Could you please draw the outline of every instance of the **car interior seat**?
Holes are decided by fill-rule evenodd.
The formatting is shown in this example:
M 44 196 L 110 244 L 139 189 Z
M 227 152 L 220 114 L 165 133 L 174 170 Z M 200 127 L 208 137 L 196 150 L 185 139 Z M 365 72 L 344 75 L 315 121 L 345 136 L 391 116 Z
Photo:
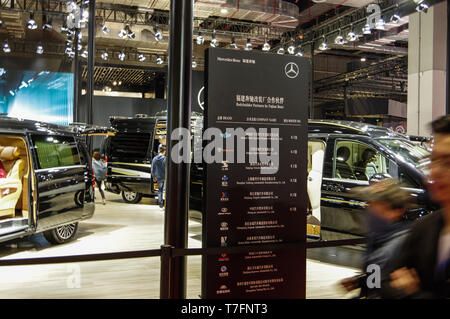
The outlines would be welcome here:
M 24 160 L 20 158 L 20 152 L 17 147 L 9 146 L 0 146 L 0 159 L 5 170 L 6 176 L 5 178 L 0 178 L 0 217 L 14 217 L 16 204 L 21 196 L 22 190 L 22 180 L 24 169 Z
M 342 146 L 337 150 L 336 163 L 336 172 L 338 176 L 339 177 L 345 179 L 356 179 L 356 177 L 351 168 L 348 164 L 347 161 L 349 159 L 350 155 L 350 151 L 348 147 L 344 146 Z

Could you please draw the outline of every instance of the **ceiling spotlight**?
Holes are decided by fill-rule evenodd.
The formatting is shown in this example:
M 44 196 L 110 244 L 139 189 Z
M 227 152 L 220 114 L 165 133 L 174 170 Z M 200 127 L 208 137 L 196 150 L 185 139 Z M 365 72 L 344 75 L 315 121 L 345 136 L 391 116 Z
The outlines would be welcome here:
M 67 55 L 71 54 L 73 51 L 71 47 L 66 47 L 65 52 Z
M 297 53 L 296 52 L 296 56 L 300 56 L 300 57 L 304 56 L 304 53 L 302 47 L 300 46 Z
M 356 34 L 353 30 L 353 26 L 351 26 L 351 28 L 346 37 L 346 38 L 349 42 L 353 42 L 357 40 L 357 38 Z
M 239 48 L 238 47 L 238 46 L 235 41 L 235 38 L 233 37 L 231 42 L 230 44 L 230 48 L 235 49 Z
M 156 63 L 159 65 L 163 64 L 164 61 L 163 60 L 160 56 L 157 56 Z
M 154 30 L 154 36 L 155 40 L 159 42 L 160 41 L 164 38 L 163 37 L 161 30 L 159 30 L 155 25 Z
M 3 22 L 0 18 L 0 27 L 3 27 Z
M 211 47 L 217 47 L 218 45 L 219 44 L 217 39 L 215 33 L 213 33 L 212 38 L 210 44 Z
M 52 28 L 52 18 L 50 17 L 49 16 L 48 21 L 45 17 L 46 22 L 44 23 L 43 28 L 44 31 L 48 31 L 52 30 L 53 26 Z
M 324 36 L 321 45 L 320 43 L 319 50 L 324 51 L 328 49 L 328 43 L 327 45 L 326 40 Z
M 203 44 L 205 39 L 204 38 L 201 33 L 200 31 L 197 36 L 196 41 L 198 45 L 202 45 Z
M 341 30 L 339 30 L 339 32 L 335 39 L 335 44 L 341 45 L 344 44 L 344 38 L 342 34 L 341 35 Z
M 427 13 L 427 12 L 429 8 L 429 4 L 424 1 L 421 1 L 416 8 L 416 11 L 419 12 Z M 419 3 L 416 0 L 414 1 L 417 3 Z
M 11 90 L 8 92 L 13 96 L 15 96 L 15 92 Z
M 126 38 L 128 33 L 126 29 L 126 27 L 123 28 L 119 31 L 118 36 L 123 39 L 124 38 Z
M 277 51 L 278 52 L 276 53 L 281 55 L 285 53 L 285 49 L 282 45 Z
M 192 68 L 196 68 L 197 67 L 197 63 L 194 59 L 192 62 Z
M 89 11 L 87 10 L 83 10 L 82 14 L 82 18 L 83 22 L 88 22 L 89 18 Z
M 363 30 L 363 34 L 367 34 L 365 35 L 371 34 L 371 29 L 369 24 L 367 24 L 363 27 L 362 32 Z
M 27 28 L 31 30 L 33 30 L 37 29 L 37 24 L 34 18 L 34 14 L 32 13 L 30 13 L 30 18 L 27 23 Z
M 110 28 L 105 24 L 103 25 L 102 25 L 101 29 L 104 34 L 109 34 L 110 32 Z
M 88 52 L 86 49 L 82 51 L 84 52 L 81 53 L 81 55 L 83 58 L 87 58 L 88 56 Z
M 9 53 L 11 52 L 11 48 L 9 46 L 8 42 L 5 42 L 3 45 L 3 50 L 5 53 Z
M 363 57 L 359 60 L 362 62 L 366 62 L 366 58 L 364 57 Z
M 383 18 L 381 18 L 376 22 L 375 27 L 376 29 L 380 30 L 384 30 L 385 28 L 385 22 Z
M 249 39 L 248 37 L 247 42 L 245 46 L 245 50 L 247 51 L 251 51 L 253 49 L 253 45 L 252 45 L 250 37 Z
M 270 51 L 271 47 L 269 43 L 267 41 L 263 44 L 262 51 Z
M 37 48 L 36 49 L 36 53 L 39 54 L 43 54 L 44 50 L 42 44 L 38 44 Z
M 398 13 L 394 13 L 394 14 L 390 19 L 391 22 L 395 24 L 398 24 L 401 18 L 401 17 Z
M 101 58 L 106 61 L 107 60 L 108 60 L 109 55 L 107 51 L 106 50 L 101 54 Z
M 138 55 L 138 59 L 140 62 L 144 62 L 146 60 L 146 56 L 145 58 L 144 54 L 141 53 Z
M 295 53 L 295 48 L 294 44 L 293 44 L 289 45 L 289 46 L 287 50 L 289 54 L 294 55 Z
M 228 9 L 226 8 L 221 8 L 220 12 L 223 14 L 227 14 L 228 13 Z
M 118 55 L 118 58 L 122 61 L 126 60 L 125 59 L 125 54 L 122 50 Z
M 126 26 L 127 33 L 127 37 L 130 39 L 135 39 L 136 35 L 135 34 L 131 29 L 129 26 Z

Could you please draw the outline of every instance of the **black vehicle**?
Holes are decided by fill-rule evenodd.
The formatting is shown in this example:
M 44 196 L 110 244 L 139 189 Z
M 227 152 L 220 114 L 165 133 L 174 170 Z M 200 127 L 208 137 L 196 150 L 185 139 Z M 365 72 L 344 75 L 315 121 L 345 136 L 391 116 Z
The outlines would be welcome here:
M 405 215 L 405 219 L 413 220 L 426 214 L 436 208 L 428 199 L 425 187 L 425 178 L 427 173 L 428 151 L 410 141 L 404 136 L 382 127 L 354 122 L 344 121 L 310 120 L 308 127 L 308 194 L 310 199 L 313 215 L 320 220 L 321 229 L 331 230 L 356 235 L 365 235 L 363 213 L 366 203 L 355 196 L 351 191 L 355 187 L 368 186 L 370 181 L 384 177 L 390 177 L 397 178 L 417 199 L 417 206 Z
M 2 165 L 0 183 L 0 242 L 28 236 L 35 233 L 43 233 L 47 240 L 52 243 L 59 244 L 72 240 L 76 234 L 79 221 L 92 217 L 95 210 L 91 162 L 82 136 L 67 127 L 21 119 L 0 117 L 0 157 Z
M 166 145 L 167 123 L 167 113 L 158 113 L 155 117 L 151 117 L 144 115 L 138 115 L 135 117 L 110 117 L 111 128 L 116 131 L 105 139 L 102 148 L 107 160 L 107 179 L 105 184 L 106 190 L 117 194 L 121 193 L 124 201 L 128 203 L 138 203 L 144 197 L 157 197 L 158 184 L 154 182 L 151 175 L 151 164 L 154 156 L 158 155 L 158 148 L 160 144 Z M 196 172 L 202 168 L 193 167 L 193 173 L 191 177 L 191 200 L 195 203 L 201 203 L 201 180 L 198 180 Z M 199 122 L 194 113 L 192 119 L 193 125 L 193 129 L 198 129 Z

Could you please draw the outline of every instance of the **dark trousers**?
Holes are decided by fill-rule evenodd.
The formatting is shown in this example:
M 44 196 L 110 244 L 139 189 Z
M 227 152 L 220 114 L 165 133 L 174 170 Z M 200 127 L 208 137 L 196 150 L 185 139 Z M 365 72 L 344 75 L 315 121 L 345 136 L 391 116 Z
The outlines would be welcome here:
M 158 199 L 157 201 L 159 206 L 162 207 L 164 206 L 164 201 L 163 197 L 164 191 L 164 180 L 159 180 L 157 181 L 158 187 Z
M 103 180 L 101 180 L 95 179 L 95 182 L 98 188 L 101 195 L 102 199 L 106 199 L 105 198 L 104 192 L 102 188 L 102 184 Z

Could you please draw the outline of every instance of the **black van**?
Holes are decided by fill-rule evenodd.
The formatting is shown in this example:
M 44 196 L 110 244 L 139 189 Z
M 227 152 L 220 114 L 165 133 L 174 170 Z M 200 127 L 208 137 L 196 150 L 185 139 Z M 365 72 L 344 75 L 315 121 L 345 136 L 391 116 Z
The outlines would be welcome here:
M 72 240 L 76 234 L 79 221 L 92 217 L 95 209 L 91 162 L 82 136 L 67 127 L 28 120 L 0 117 L 0 242 L 28 236 L 35 233 L 43 233 L 46 239 L 51 243 L 58 244 Z
M 151 165 L 153 157 L 158 154 L 158 148 L 160 144 L 166 145 L 167 123 L 167 112 L 162 112 L 153 117 L 141 114 L 139 114 L 134 117 L 110 117 L 110 123 L 114 133 L 107 137 L 104 141 L 102 148 L 107 161 L 107 179 L 105 184 L 106 190 L 117 194 L 121 193 L 124 201 L 128 203 L 138 203 L 144 197 L 157 197 L 158 184 L 154 182 L 151 175 Z M 198 167 L 192 167 L 191 182 L 191 203 L 197 203 L 198 207 L 201 203 L 201 187 L 202 183 L 198 176 Z M 192 116 L 192 128 L 201 130 L 202 118 L 197 116 L 194 112 Z
M 308 193 L 311 204 L 313 216 L 320 220 L 321 228 L 355 235 L 365 235 L 363 212 L 367 204 L 351 193 L 353 187 L 368 186 L 371 180 L 387 177 L 397 178 L 417 199 L 417 205 L 404 216 L 405 219 L 414 220 L 428 213 L 437 208 L 428 198 L 425 185 L 429 152 L 420 146 L 413 143 L 405 136 L 394 132 L 386 128 L 362 123 L 347 121 L 308 120 Z

